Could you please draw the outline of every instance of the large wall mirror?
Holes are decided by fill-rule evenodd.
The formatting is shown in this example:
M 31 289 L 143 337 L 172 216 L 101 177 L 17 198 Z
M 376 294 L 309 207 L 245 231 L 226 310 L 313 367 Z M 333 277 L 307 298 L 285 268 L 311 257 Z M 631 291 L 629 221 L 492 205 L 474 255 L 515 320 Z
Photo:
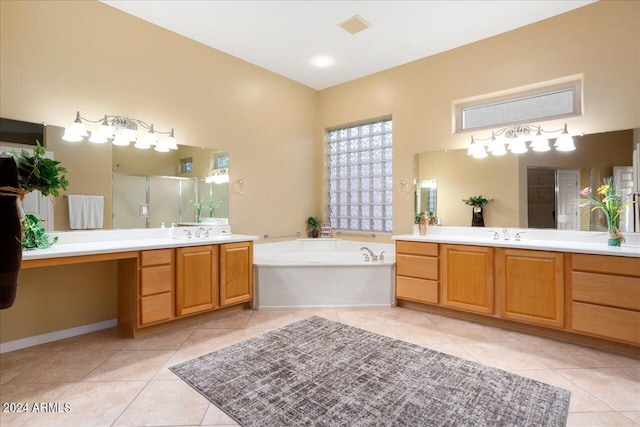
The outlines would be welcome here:
M 103 229 L 156 228 L 164 224 L 168 227 L 173 223 L 193 224 L 199 221 L 207 223 L 227 224 L 229 216 L 229 184 L 217 175 L 214 183 L 212 169 L 228 173 L 228 155 L 226 151 L 180 145 L 178 149 L 163 153 L 152 149 L 142 150 L 131 146 L 123 147 L 115 146 L 110 143 L 96 144 L 87 141 L 71 142 L 62 140 L 64 128 L 49 125 L 45 127 L 45 149 L 68 170 L 67 177 L 70 184 L 66 192 L 50 203 L 49 218 L 53 217 L 53 221 L 44 221 L 47 231 L 71 231 L 68 203 L 70 195 L 95 195 L 104 197 Z M 11 149 L 30 148 L 12 144 L 5 144 Z M 196 213 L 198 202 L 202 205 L 199 217 Z
M 486 227 L 548 228 L 569 230 L 600 231 L 604 229 L 604 220 L 598 211 L 591 213 L 588 209 L 580 208 L 580 189 L 587 187 L 598 188 L 602 183 L 602 178 L 613 176 L 617 186 L 626 194 L 632 189 L 638 173 L 638 128 L 576 137 L 576 150 L 571 152 L 550 151 L 542 153 L 530 151 L 520 155 L 509 153 L 501 157 L 492 156 L 482 159 L 475 159 L 467 155 L 467 150 L 454 150 L 419 153 L 415 157 L 416 173 L 415 212 L 433 210 L 442 225 L 471 226 L 472 208 L 463 203 L 463 199 L 480 195 L 490 200 L 484 211 Z M 629 208 L 620 222 L 624 232 L 638 232 L 638 209 L 636 204 L 635 209 Z

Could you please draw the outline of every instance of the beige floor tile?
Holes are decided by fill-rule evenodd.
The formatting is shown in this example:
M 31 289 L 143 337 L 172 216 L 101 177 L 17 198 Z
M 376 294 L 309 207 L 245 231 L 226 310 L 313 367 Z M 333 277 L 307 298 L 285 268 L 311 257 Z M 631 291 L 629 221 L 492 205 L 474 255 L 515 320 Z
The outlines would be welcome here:
M 71 386 L 56 399 L 54 403 L 60 403 L 61 411 L 50 413 L 30 413 L 26 425 L 33 426 L 41 425 L 54 426 L 108 426 L 112 424 L 143 389 L 148 382 L 142 381 L 122 381 L 120 382 L 87 382 L 77 383 Z M 68 405 L 68 412 L 63 409 L 65 404 Z
M 21 373 L 9 381 L 9 383 L 36 383 L 59 382 L 72 382 L 79 381 L 96 368 L 116 352 L 112 351 L 62 351 L 52 353 L 47 359 L 27 370 Z
M 506 342 L 508 343 L 479 343 L 461 344 L 461 346 L 475 358 L 479 363 L 508 371 L 522 369 L 547 369 L 549 367 L 544 358 L 531 354 L 530 350 L 514 343 Z
M 194 325 L 189 325 L 170 329 L 166 331 L 138 337 L 127 340 L 120 350 L 177 350 L 197 327 Z
M 586 347 L 581 347 L 582 352 L 593 358 L 596 364 L 597 365 L 593 367 L 604 368 L 629 367 L 635 367 L 640 369 L 640 359 L 625 355 Z
M 174 352 L 163 350 L 143 350 L 139 351 L 118 351 L 83 379 L 83 381 L 107 381 L 130 380 L 151 380 L 171 357 Z
M 605 403 L 617 411 L 640 411 L 640 369 L 634 368 L 600 368 L 596 369 L 561 369 L 556 371 L 592 395 Z
M 203 426 L 235 426 L 240 425 L 234 421 L 234 420 L 213 404 L 210 404 L 208 408 L 204 418 L 201 424 Z
M 360 326 L 383 325 L 387 325 L 380 309 L 354 309 L 352 310 L 339 310 L 337 314 L 340 322 L 356 327 Z
M 200 350 L 196 349 L 194 350 L 179 350 L 173 353 L 170 359 L 161 367 L 153 378 L 153 380 L 174 380 L 178 377 L 168 369 L 173 366 L 196 358 L 201 356 L 205 354 Z
M 427 316 L 424 312 L 400 307 L 393 307 L 387 310 L 381 311 L 381 315 L 387 324 L 391 326 L 402 325 L 435 325 Z
M 113 425 L 116 426 L 138 426 L 199 425 L 211 403 L 182 380 L 161 381 L 151 381 L 126 409 Z
M 287 325 L 295 321 L 294 312 L 292 311 L 275 311 L 268 310 L 264 311 L 252 311 L 250 319 L 245 328 L 276 329 Z
M 443 322 L 438 324 L 438 328 L 452 337 L 455 343 L 494 343 L 509 342 L 509 333 L 503 329 L 461 321 L 457 321 L 453 322 Z
M 621 412 L 623 415 L 629 419 L 634 422 L 638 425 L 640 425 L 640 411 L 637 411 L 633 412 Z
M 456 357 L 474 362 L 478 361 L 459 344 L 436 344 L 438 343 L 426 345 L 425 347 L 439 352 L 448 354 Z
M 197 328 L 208 328 L 231 329 L 244 329 L 249 321 L 252 313 L 250 310 L 245 310 L 241 311 L 237 311 L 215 317 L 211 319 L 200 322 Z
M 562 388 L 571 392 L 569 412 L 608 412 L 613 411 L 613 409 L 578 386 L 553 370 L 514 370 L 513 373 L 542 382 L 558 387 Z
M 96 351 L 119 350 L 130 342 L 131 338 L 126 337 L 118 328 L 114 327 L 80 336 L 78 339 L 68 345 L 65 349 L 67 351 Z
M 203 354 L 206 354 L 219 349 L 239 342 L 243 340 L 243 329 L 196 329 L 187 339 L 178 350 L 199 351 Z
M 451 336 L 443 332 L 436 326 L 428 324 L 423 325 L 399 325 L 391 326 L 391 329 L 399 339 L 415 344 L 424 346 L 428 346 L 432 344 L 453 344 L 454 342 Z
M 4 384 L 17 376 L 21 373 L 42 362 L 50 357 L 50 354 L 46 352 L 35 352 L 20 350 L 17 351 L 0 354 L 0 384 Z
M 310 317 L 315 316 L 321 317 L 333 321 L 339 321 L 338 315 L 336 310 L 301 310 L 294 312 L 294 317 L 295 321 L 303 320 Z
M 635 427 L 637 425 L 620 413 L 614 412 L 575 412 L 569 414 L 567 422 L 567 427 Z
M 389 325 L 362 325 L 356 327 L 358 328 L 381 335 L 389 337 L 389 338 L 398 339 L 398 337 Z

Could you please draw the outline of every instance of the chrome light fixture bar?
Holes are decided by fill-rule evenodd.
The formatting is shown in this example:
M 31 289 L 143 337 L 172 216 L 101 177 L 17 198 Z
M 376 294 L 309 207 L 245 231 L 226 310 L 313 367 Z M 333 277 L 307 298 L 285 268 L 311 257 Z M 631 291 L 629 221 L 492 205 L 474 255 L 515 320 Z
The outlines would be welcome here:
M 467 154 L 477 158 L 486 158 L 490 152 L 493 156 L 500 156 L 505 155 L 509 151 L 515 154 L 520 154 L 525 153 L 530 149 L 537 152 L 545 152 L 551 149 L 549 139 L 557 138 L 553 147 L 558 151 L 571 151 L 575 150 L 575 145 L 574 140 L 567 130 L 567 123 L 562 129 L 552 130 L 543 130 L 541 126 L 527 125 L 520 125 L 513 127 L 506 127 L 493 132 L 491 136 L 486 138 L 477 138 L 471 135 L 471 142 L 469 146 Z
M 63 136 L 63 140 L 71 142 L 78 142 L 89 136 L 84 122 L 93 123 L 100 123 L 99 127 L 91 132 L 89 139 L 90 142 L 99 144 L 107 143 L 110 138 L 115 146 L 127 146 L 131 143 L 135 141 L 134 148 L 147 149 L 154 147 L 154 151 L 165 152 L 178 149 L 173 129 L 167 132 L 156 131 L 153 124 L 149 124 L 141 120 L 127 117 L 112 115 L 106 115 L 101 119 L 97 120 L 93 120 L 82 117 L 78 111 L 74 122 L 66 128 Z M 146 129 L 147 133 L 143 136 L 138 136 L 138 128 Z M 168 137 L 159 140 L 156 135 L 168 135 Z

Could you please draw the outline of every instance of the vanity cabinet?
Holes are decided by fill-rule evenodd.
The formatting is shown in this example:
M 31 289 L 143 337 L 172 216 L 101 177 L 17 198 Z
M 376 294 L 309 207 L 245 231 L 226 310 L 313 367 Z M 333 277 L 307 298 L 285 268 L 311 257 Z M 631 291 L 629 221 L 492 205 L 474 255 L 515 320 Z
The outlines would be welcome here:
M 494 249 L 490 247 L 457 245 L 441 244 L 440 248 L 441 282 L 441 304 L 444 306 L 482 314 L 494 314 Z
M 220 245 L 220 306 L 227 306 L 249 301 L 251 301 L 253 293 L 253 278 L 252 257 L 253 246 L 251 242 L 240 242 Z
M 579 333 L 637 345 L 640 344 L 640 259 L 608 256 L 579 254 L 571 254 L 571 316 L 570 329 Z
M 428 243 L 404 241 L 396 241 L 396 298 L 401 299 L 430 304 L 438 304 L 439 300 L 439 288 L 438 243 Z
M 184 316 L 214 309 L 219 307 L 219 245 L 205 245 L 180 248 L 176 249 L 176 316 Z
M 497 249 L 497 275 L 498 311 L 500 317 L 527 323 L 557 328 L 564 328 L 564 254 L 556 252 L 549 252 L 533 250 L 505 249 Z
M 142 251 L 140 257 L 140 276 L 138 294 L 139 313 L 138 324 L 141 327 L 169 320 L 175 317 L 174 312 L 174 264 L 175 251 L 172 249 L 154 250 Z

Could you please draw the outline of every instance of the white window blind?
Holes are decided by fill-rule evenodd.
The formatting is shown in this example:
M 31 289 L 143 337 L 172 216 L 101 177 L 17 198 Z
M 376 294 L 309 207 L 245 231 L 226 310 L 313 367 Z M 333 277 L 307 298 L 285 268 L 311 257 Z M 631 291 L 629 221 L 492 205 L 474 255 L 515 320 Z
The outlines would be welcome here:
M 393 227 L 392 220 L 393 185 L 392 172 L 392 119 L 383 120 L 361 124 L 328 131 L 329 218 L 333 228 L 341 230 L 392 232 Z

